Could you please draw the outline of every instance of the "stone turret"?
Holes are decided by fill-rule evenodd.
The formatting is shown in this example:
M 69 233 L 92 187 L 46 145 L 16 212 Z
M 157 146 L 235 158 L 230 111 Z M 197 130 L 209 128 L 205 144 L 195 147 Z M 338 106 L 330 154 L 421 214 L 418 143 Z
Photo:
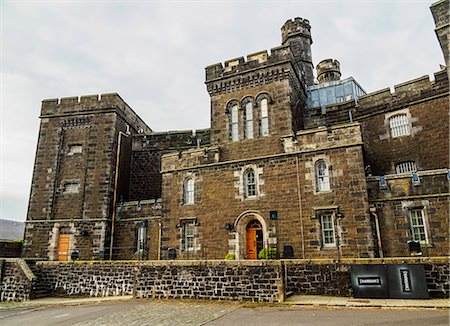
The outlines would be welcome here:
M 435 31 L 443 53 L 446 65 L 449 66 L 449 40 L 448 36 L 450 31 L 449 30 L 450 25 L 449 20 L 449 0 L 442 0 L 432 4 L 431 9 L 430 7 L 435 23 Z
M 312 39 L 311 36 L 311 28 L 308 20 L 296 17 L 294 20 L 289 20 L 281 27 L 282 41 L 282 45 L 290 45 L 295 61 L 303 75 L 306 85 L 313 85 L 314 80 L 311 50 Z
M 316 67 L 317 71 L 317 78 L 320 84 L 327 82 L 340 80 L 341 74 L 340 69 L 340 65 L 339 61 L 331 59 L 325 59 L 320 62 Z

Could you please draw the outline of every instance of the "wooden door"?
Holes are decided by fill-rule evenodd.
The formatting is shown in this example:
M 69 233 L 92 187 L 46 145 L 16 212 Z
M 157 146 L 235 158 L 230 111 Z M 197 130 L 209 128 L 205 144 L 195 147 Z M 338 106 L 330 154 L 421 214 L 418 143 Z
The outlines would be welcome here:
M 247 251 L 246 258 L 249 259 L 257 259 L 257 255 L 256 238 L 256 233 L 255 229 L 247 229 L 246 232 L 246 245 Z
M 259 221 L 255 219 L 251 221 L 247 224 L 246 231 L 246 259 L 257 259 L 259 250 L 262 249 L 262 227 Z
M 62 234 L 59 236 L 58 249 L 58 256 L 57 258 L 58 260 L 67 261 L 69 256 L 70 240 L 70 235 Z

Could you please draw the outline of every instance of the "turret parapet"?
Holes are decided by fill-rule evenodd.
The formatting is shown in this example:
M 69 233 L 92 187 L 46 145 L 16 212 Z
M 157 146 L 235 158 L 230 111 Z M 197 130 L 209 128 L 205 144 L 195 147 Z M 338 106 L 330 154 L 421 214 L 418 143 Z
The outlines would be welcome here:
M 63 115 L 98 113 L 100 111 L 114 110 L 120 113 L 128 123 L 132 125 L 139 132 L 151 132 L 152 130 L 145 123 L 121 97 L 116 93 L 107 93 L 105 94 L 80 96 L 46 99 L 42 100 L 41 113 L 41 117 L 47 117 Z
M 245 60 L 243 56 L 225 61 L 224 65 L 221 63 L 210 65 L 205 68 L 206 72 L 206 83 L 219 78 L 231 76 L 231 75 L 267 66 L 267 65 L 279 63 L 293 59 L 293 55 L 290 46 L 279 46 L 271 49 L 270 56 L 266 50 L 265 50 L 247 55 L 247 60 Z
M 319 83 L 323 83 L 332 81 L 336 81 L 340 80 L 341 74 L 340 69 L 340 65 L 339 61 L 331 59 L 326 59 L 319 62 L 320 63 L 316 66 L 317 74 L 317 78 L 319 82 Z
M 311 28 L 310 23 L 307 19 L 303 19 L 299 17 L 296 18 L 291 20 L 287 20 L 285 24 L 283 25 L 281 29 L 282 37 L 282 44 L 285 44 L 289 37 L 300 34 L 309 38 L 312 44 L 311 35 Z

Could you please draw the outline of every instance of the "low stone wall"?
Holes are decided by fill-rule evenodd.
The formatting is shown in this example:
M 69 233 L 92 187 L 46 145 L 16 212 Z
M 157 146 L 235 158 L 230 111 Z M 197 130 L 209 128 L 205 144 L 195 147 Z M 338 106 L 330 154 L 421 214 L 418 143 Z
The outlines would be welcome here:
M 449 271 L 449 261 L 448 257 L 427 257 L 421 258 L 399 257 L 397 258 L 373 259 L 342 259 L 338 261 L 329 259 L 301 260 L 283 260 L 285 268 L 286 287 L 286 291 L 300 294 L 323 295 L 351 297 L 353 293 L 351 285 L 351 280 L 350 267 L 354 264 L 424 264 L 428 290 L 431 298 L 448 298 L 450 290 L 449 285 L 450 280 Z
M 0 301 L 29 301 L 32 290 L 35 277 L 34 275 L 27 265 L 22 259 L 12 258 L 8 258 L 4 259 L 0 259 Z
M 179 298 L 225 300 L 253 301 L 262 302 L 280 302 L 284 300 L 284 294 L 281 263 L 277 261 L 194 261 L 190 262 L 168 261 L 162 261 L 142 265 L 138 274 L 135 295 L 140 298 Z
M 133 294 L 138 298 L 179 298 L 273 302 L 284 301 L 284 295 L 282 265 L 281 261 L 150 261 L 140 262 L 134 261 L 126 262 L 122 261 L 106 262 L 38 262 L 36 266 L 40 269 L 43 283 L 47 285 L 52 295 L 67 296 L 96 296 L 129 295 Z

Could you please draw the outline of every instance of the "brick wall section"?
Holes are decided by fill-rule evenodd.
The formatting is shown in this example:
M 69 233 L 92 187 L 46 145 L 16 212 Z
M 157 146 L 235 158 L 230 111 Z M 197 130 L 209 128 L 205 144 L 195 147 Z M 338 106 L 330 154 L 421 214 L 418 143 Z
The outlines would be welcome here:
M 16 258 L 21 256 L 22 248 L 22 242 L 11 241 L 5 240 L 1 240 L 0 243 L 0 257 L 9 258 Z
M 409 252 L 407 241 L 412 239 L 409 210 L 418 207 L 423 209 L 427 235 L 429 244 L 421 249 L 426 256 L 444 256 L 448 254 L 449 242 L 449 236 L 448 232 L 449 226 L 449 184 L 447 178 L 447 170 L 418 172 L 421 183 L 415 187 L 409 174 L 386 176 L 388 188 L 384 190 L 379 188 L 379 177 L 368 177 L 368 186 L 369 200 L 376 210 L 380 223 L 381 238 L 384 256 L 388 257 L 403 256 Z
M 361 122 L 364 143 L 365 159 L 365 165 L 370 165 L 373 175 L 382 175 L 395 173 L 395 164 L 409 160 L 416 161 L 418 170 L 424 170 L 449 167 L 449 157 L 448 153 L 449 143 L 448 112 L 448 81 L 447 70 L 442 70 L 434 74 L 434 81 L 430 81 L 428 75 L 394 86 L 395 93 L 391 93 L 389 88 L 368 94 L 360 98 L 356 104 L 352 101 L 337 105 L 328 106 L 325 114 L 320 113 L 320 109 L 305 110 L 305 128 L 312 128 L 324 125 L 329 126 L 349 121 L 349 111 L 351 111 L 354 121 Z M 394 138 L 390 137 L 386 115 L 395 113 L 401 110 L 409 111 L 411 119 L 411 135 Z M 432 144 L 432 146 L 423 146 L 418 149 L 417 144 Z
M 129 201 L 137 200 L 161 198 L 161 190 L 162 178 L 160 172 L 160 161 L 163 154 L 168 152 L 197 147 L 198 141 L 200 146 L 206 146 L 210 144 L 210 129 L 196 130 L 194 135 L 192 130 L 165 132 L 157 132 L 149 134 L 139 135 L 133 136 L 133 150 L 131 158 L 131 181 L 129 184 Z
M 25 301 L 29 300 L 32 291 L 34 276 L 31 271 L 21 259 L 0 259 L 0 301 Z
M 181 224 L 184 218 L 194 218 L 196 222 L 195 251 L 178 250 L 178 257 L 182 259 L 223 259 L 228 252 L 234 252 L 240 259 L 244 259 L 245 235 L 245 225 L 240 225 L 242 214 L 257 215 L 261 218 L 261 223 L 267 225 L 267 231 L 263 238 L 282 253 L 284 245 L 293 245 L 295 258 L 305 258 L 373 257 L 373 241 L 368 212 L 368 203 L 362 158 L 361 137 L 358 123 L 330 130 L 330 136 L 326 129 L 320 129 L 297 135 L 297 146 L 292 140 L 289 145 L 285 142 L 287 153 L 283 156 L 271 156 L 231 162 L 219 162 L 204 165 L 200 168 L 196 168 L 204 153 L 185 152 L 181 153 L 182 160 L 171 154 L 163 156 L 163 193 L 172 195 L 163 197 L 162 240 L 162 257 L 166 258 L 168 248 L 181 248 Z M 342 213 L 336 233 L 340 243 L 335 247 L 325 248 L 322 244 L 320 222 L 318 210 L 329 209 Z M 319 158 L 326 158 L 330 167 L 331 190 L 321 193 L 315 192 L 314 163 Z M 254 198 L 243 198 L 242 174 L 247 167 L 253 167 L 258 175 L 258 195 Z M 187 176 L 194 176 L 196 193 L 195 204 L 183 204 L 183 183 Z M 278 211 L 278 220 L 270 220 L 269 215 L 270 211 Z M 230 223 L 236 227 L 231 233 L 224 229 L 225 223 Z M 315 140 L 303 142 L 303 138 Z
M 148 200 L 129 202 L 123 203 L 123 208 L 117 207 L 113 257 L 115 259 L 125 259 L 156 260 L 159 256 L 160 228 L 161 210 L 161 199 L 155 200 Z M 145 248 L 143 252 L 137 252 L 137 231 L 139 224 L 145 220 L 147 224 L 147 231 L 145 239 Z

